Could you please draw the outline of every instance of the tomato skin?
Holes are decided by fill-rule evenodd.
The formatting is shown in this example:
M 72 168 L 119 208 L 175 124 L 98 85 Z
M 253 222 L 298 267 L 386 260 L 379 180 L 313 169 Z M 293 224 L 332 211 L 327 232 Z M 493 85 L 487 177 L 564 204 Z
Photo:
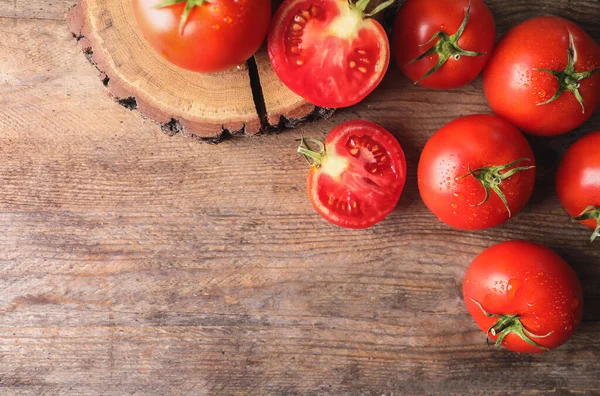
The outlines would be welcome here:
M 557 194 L 563 206 L 572 218 L 578 217 L 587 207 L 592 206 L 600 207 L 600 131 L 596 131 L 585 136 L 578 140 L 568 149 L 559 166 L 556 178 Z M 585 226 L 592 229 L 597 228 L 597 222 L 594 218 L 580 222 Z
M 498 318 L 486 316 L 472 300 L 478 301 L 488 313 L 499 314 L 518 314 L 525 329 L 540 337 L 551 332 L 547 337 L 531 339 L 541 346 L 551 349 L 559 347 L 571 337 L 581 322 L 583 310 L 583 297 L 582 288 L 576 273 L 560 256 L 550 249 L 535 243 L 523 241 L 510 241 L 495 245 L 481 253 L 472 263 L 466 273 L 463 284 L 463 294 L 467 309 L 481 329 L 486 332 L 494 325 Z M 502 344 L 512 352 L 539 353 L 546 351 L 525 342 L 515 334 L 508 334 Z M 491 339 L 496 340 L 496 336 L 489 334 Z
M 547 104 L 540 104 L 551 99 L 558 89 L 557 79 L 549 73 L 535 69 L 549 69 L 562 72 L 568 64 L 569 32 L 573 35 L 577 56 L 575 67 L 576 72 L 584 72 L 600 67 L 600 48 L 589 35 L 574 23 L 559 17 L 541 17 L 528 20 L 510 30 L 499 42 L 484 72 L 484 89 L 485 95 L 493 111 L 498 115 L 506 119 L 525 132 L 542 136 L 551 136 L 568 132 L 580 126 L 594 113 L 600 101 L 600 73 L 596 73 L 580 82 L 579 90 L 583 98 L 585 106 L 585 114 L 573 93 L 567 90 L 554 102 Z
M 356 120 L 344 123 L 334 128 L 325 141 L 326 157 L 320 166 L 312 166 L 307 177 L 307 192 L 313 208 L 325 219 L 331 223 L 342 227 L 357 229 L 368 228 L 381 221 L 394 210 L 400 197 L 406 181 L 406 161 L 404 153 L 398 141 L 383 127 L 367 121 Z
M 485 189 L 475 178 L 469 175 L 469 164 L 473 170 L 483 167 L 505 165 L 523 158 L 529 158 L 516 166 L 535 166 L 535 160 L 532 150 L 525 138 L 516 128 L 500 118 L 490 115 L 474 115 L 456 119 L 437 131 L 427 143 L 421 155 L 418 170 L 418 183 L 421 196 L 427 207 L 443 222 L 453 227 L 466 230 L 482 229 L 498 226 L 509 219 L 508 211 L 498 195 L 492 192 L 487 202 L 479 206 L 475 206 L 485 199 Z M 528 169 L 515 174 L 501 183 L 500 188 L 505 195 L 513 216 L 525 206 L 532 194 L 535 181 L 535 169 Z
M 455 34 L 463 21 L 470 0 L 407 0 L 397 15 L 394 26 L 393 39 L 393 50 L 397 65 L 406 76 L 415 83 L 437 64 L 438 58 L 437 54 L 409 64 L 413 60 L 435 45 L 435 40 L 427 45 L 422 45 L 429 41 L 437 31 L 441 30 L 450 35 Z M 436 72 L 418 83 L 428 88 L 444 90 L 458 88 L 472 81 L 481 73 L 491 54 L 494 46 L 496 31 L 495 21 L 491 12 L 483 0 L 471 0 L 471 7 L 469 19 L 464 32 L 458 42 L 460 47 L 469 51 L 486 53 L 480 56 L 461 56 L 459 60 L 451 58 Z
M 193 8 L 190 13 L 182 34 L 179 30 L 185 3 L 180 3 L 172 6 L 153 8 L 163 0 L 133 0 L 133 8 L 136 19 L 145 38 L 156 51 L 173 64 L 188 70 L 205 73 L 211 73 L 225 71 L 245 63 L 259 48 L 266 36 L 271 18 L 271 0 L 252 0 L 242 2 L 235 0 L 214 0 Z
M 376 88 L 382 80 L 388 68 L 390 55 L 389 42 L 384 29 L 376 20 L 364 18 L 364 14 L 349 4 L 347 0 L 285 0 L 273 18 L 268 39 L 268 52 L 274 70 L 283 83 L 292 91 L 314 105 L 329 108 L 339 108 L 351 106 L 361 101 Z

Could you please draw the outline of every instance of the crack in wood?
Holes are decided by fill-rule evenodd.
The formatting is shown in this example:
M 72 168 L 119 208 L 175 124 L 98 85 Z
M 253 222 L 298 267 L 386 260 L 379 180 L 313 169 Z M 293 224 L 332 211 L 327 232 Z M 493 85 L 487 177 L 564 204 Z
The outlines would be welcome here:
M 261 130 L 266 131 L 269 125 L 268 122 L 266 105 L 264 95 L 256 61 L 254 56 L 247 61 L 250 83 L 250 84 L 257 113 L 259 117 L 261 125 Z

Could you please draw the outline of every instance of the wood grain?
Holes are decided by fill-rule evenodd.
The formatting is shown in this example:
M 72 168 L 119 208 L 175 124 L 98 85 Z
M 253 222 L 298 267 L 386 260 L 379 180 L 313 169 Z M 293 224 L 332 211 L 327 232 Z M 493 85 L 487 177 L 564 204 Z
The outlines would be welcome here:
M 164 135 L 156 123 L 113 103 L 69 33 L 62 16 L 71 3 L 34 0 L 28 2 L 0 1 L 0 284 L 0 393 L 10 395 L 231 395 L 600 394 L 600 250 L 588 243 L 589 231 L 570 221 L 554 194 L 553 174 L 563 152 L 577 137 L 600 127 L 600 113 L 572 134 L 550 139 L 530 138 L 540 165 L 536 191 L 526 210 L 502 227 L 482 232 L 461 232 L 440 224 L 421 202 L 416 185 L 416 166 L 422 146 L 437 129 L 459 115 L 488 112 L 479 80 L 455 92 L 436 92 L 413 86 L 393 66 L 381 87 L 361 105 L 339 112 L 331 119 L 275 135 L 229 140 L 216 146 Z M 542 356 L 524 356 L 485 347 L 483 336 L 464 308 L 460 287 L 466 267 L 484 248 L 508 239 L 529 239 L 553 247 L 574 267 L 583 284 L 585 300 L 584 321 L 573 339 L 560 349 Z M 398 208 L 388 219 L 370 230 L 350 231 L 327 225 L 314 213 L 305 195 L 306 163 L 295 153 L 296 139 L 303 135 L 322 137 L 336 124 L 356 117 L 378 122 L 394 133 L 407 153 L 410 178 Z M 502 31 L 534 14 L 549 13 L 574 18 L 600 42 L 600 3 L 593 1 L 489 1 Z

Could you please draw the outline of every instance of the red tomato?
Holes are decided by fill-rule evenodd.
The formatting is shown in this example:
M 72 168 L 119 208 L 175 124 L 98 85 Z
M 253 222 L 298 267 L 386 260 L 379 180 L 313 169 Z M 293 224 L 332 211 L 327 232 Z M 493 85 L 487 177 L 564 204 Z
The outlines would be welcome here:
M 548 136 L 561 134 L 577 128 L 589 118 L 598 106 L 600 98 L 600 48 L 589 35 L 574 23 L 558 17 L 541 17 L 526 21 L 510 30 L 498 44 L 484 72 L 484 87 L 485 95 L 493 111 L 526 132 L 537 135 Z
M 197 72 L 210 73 L 229 70 L 247 61 L 259 48 L 267 33 L 271 16 L 271 0 L 212 0 L 208 1 L 198 0 L 133 0 L 134 13 L 143 34 L 153 48 L 170 62 L 185 69 Z M 186 8 L 190 13 L 184 16 Z
M 275 72 L 287 87 L 300 96 L 317 106 L 333 108 L 347 107 L 362 101 L 381 81 L 389 65 L 389 43 L 385 31 L 377 21 L 365 17 L 364 8 L 368 2 L 361 0 L 355 5 L 345 0 L 286 0 L 277 11 L 269 33 L 268 48 L 271 61 Z
M 470 230 L 488 228 L 502 224 L 523 208 L 531 196 L 535 182 L 534 155 L 527 141 L 517 129 L 504 120 L 491 115 L 475 115 L 456 119 L 439 130 L 427 143 L 421 155 L 418 170 L 418 185 L 423 200 L 428 207 L 440 220 L 453 227 Z
M 495 19 L 483 0 L 407 0 L 396 17 L 393 38 L 393 49 L 397 64 L 404 74 L 414 82 L 433 89 L 453 89 L 467 84 L 478 76 L 486 64 L 494 46 L 496 31 Z
M 338 126 L 331 131 L 324 144 L 312 139 L 305 139 L 298 151 L 313 163 L 307 178 L 307 189 L 310 200 L 315 210 L 329 222 L 347 228 L 367 228 L 381 221 L 394 210 L 401 195 L 406 179 L 406 162 L 404 152 L 394 136 L 380 126 L 366 121 L 350 121 Z M 308 148 L 307 141 L 315 143 L 321 147 L 317 153 Z
M 569 148 L 562 161 L 558 170 L 556 181 L 558 197 L 569 214 L 591 229 L 595 229 L 590 240 L 594 241 L 600 234 L 600 130 L 587 135 L 579 140 Z
M 463 295 L 468 310 L 479 326 L 498 346 L 502 345 L 514 352 L 539 353 L 559 347 L 572 336 L 582 319 L 583 305 L 582 287 L 574 270 L 555 252 L 541 245 L 523 241 L 511 241 L 496 245 L 486 250 L 475 259 L 468 269 L 463 282 Z

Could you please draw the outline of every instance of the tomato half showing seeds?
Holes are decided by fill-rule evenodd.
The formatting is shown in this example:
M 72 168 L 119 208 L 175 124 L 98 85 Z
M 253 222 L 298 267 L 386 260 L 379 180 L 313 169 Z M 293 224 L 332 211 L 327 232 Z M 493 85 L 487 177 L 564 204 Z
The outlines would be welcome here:
M 522 241 L 509 241 L 494 246 L 486 250 L 475 259 L 467 270 L 463 283 L 463 295 L 468 310 L 480 328 L 497 344 L 516 352 L 537 353 L 545 352 L 561 346 L 572 336 L 582 319 L 583 305 L 582 287 L 575 272 L 560 256 L 550 249 L 538 244 Z
M 574 23 L 559 17 L 541 17 L 526 21 L 510 30 L 497 45 L 484 72 L 484 89 L 485 95 L 493 111 L 526 132 L 537 135 L 547 136 L 556 135 L 570 131 L 580 126 L 593 114 L 600 102 L 600 48 L 589 35 Z
M 274 70 L 284 84 L 299 96 L 318 106 L 332 108 L 348 107 L 362 101 L 381 81 L 389 65 L 389 43 L 385 31 L 378 22 L 366 16 L 364 10 L 370 0 L 359 0 L 355 5 L 346 0 L 286 0 L 280 7 L 274 17 L 269 34 L 268 45 L 269 54 Z M 390 1 L 375 9 L 374 13 L 394 2 Z
M 324 144 L 313 139 L 303 139 L 302 144 L 298 150 L 312 165 L 307 178 L 307 190 L 309 198 L 315 210 L 328 221 L 339 226 L 358 229 L 367 228 L 381 221 L 394 210 L 401 195 L 406 179 L 406 161 L 404 153 L 398 141 L 384 127 L 365 121 L 350 121 L 338 126 L 331 131 Z M 319 147 L 318 152 L 309 148 L 309 142 Z
M 524 207 L 532 194 L 535 181 L 535 161 L 532 149 L 524 137 L 516 128 L 500 118 L 490 115 L 474 115 L 456 119 L 439 130 L 427 143 L 421 155 L 418 170 L 418 183 L 421 196 L 425 204 L 441 221 L 456 228 L 469 230 L 489 228 L 502 224 Z
M 595 230 L 591 237 L 592 242 L 600 236 L 600 130 L 582 137 L 568 149 L 559 167 L 556 178 L 557 193 L 562 204 L 569 214 L 584 225 Z
M 210 73 L 229 70 L 247 61 L 259 48 L 266 36 L 271 18 L 271 0 L 132 0 L 134 13 L 143 34 L 146 39 L 155 50 L 170 62 L 182 68 L 197 72 Z
M 483 0 L 407 0 L 397 15 L 394 26 L 393 41 L 393 51 L 397 64 L 404 74 L 414 82 L 433 89 L 453 89 L 467 84 L 478 76 L 486 64 L 494 46 L 496 30 L 494 17 Z

